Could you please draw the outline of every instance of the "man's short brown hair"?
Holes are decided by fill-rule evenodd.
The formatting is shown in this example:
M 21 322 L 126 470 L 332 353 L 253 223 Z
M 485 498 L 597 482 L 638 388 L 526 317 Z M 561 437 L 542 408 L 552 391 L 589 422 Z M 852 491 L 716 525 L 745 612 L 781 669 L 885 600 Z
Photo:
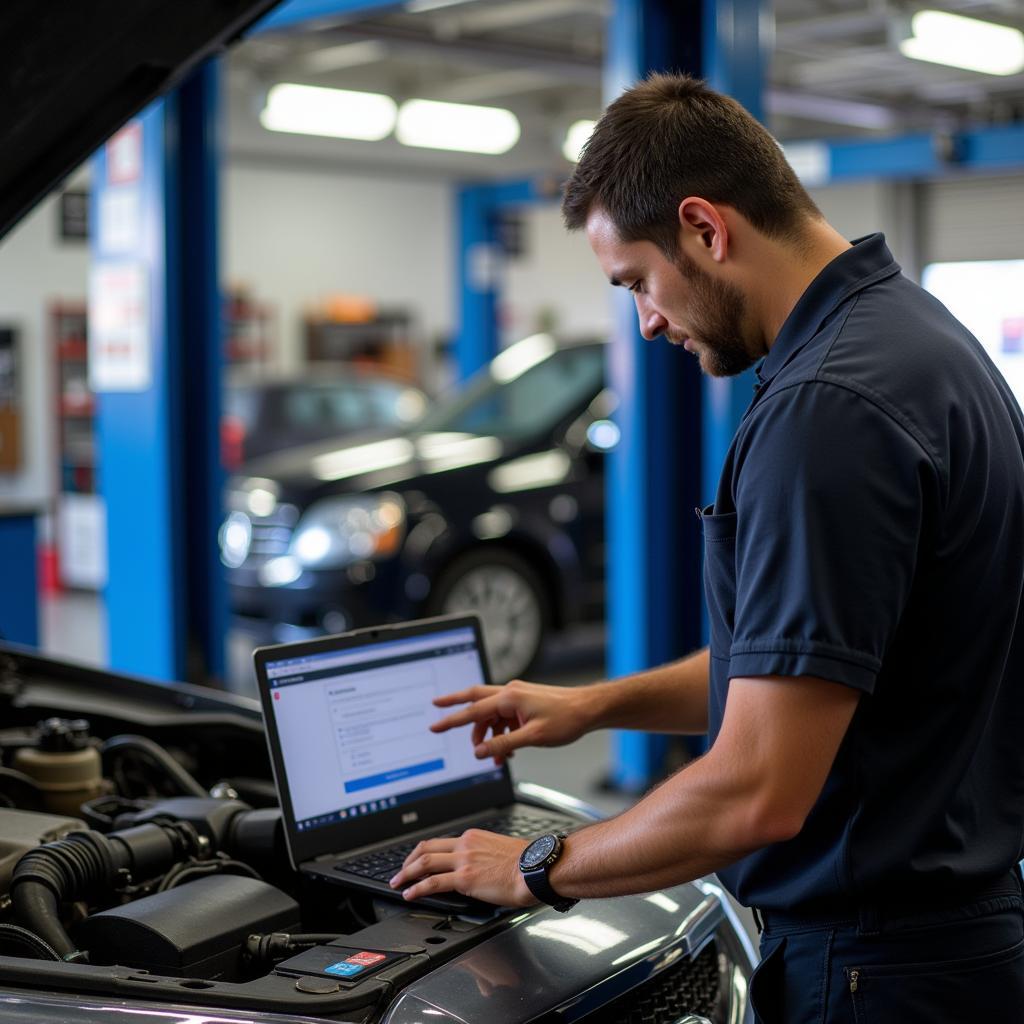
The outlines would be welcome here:
M 610 217 L 624 241 L 651 240 L 671 258 L 677 250 L 679 202 L 690 195 L 736 208 L 756 229 L 773 238 L 797 239 L 807 218 L 821 215 L 770 133 L 735 100 L 711 90 L 700 80 L 677 74 L 653 74 L 611 103 L 597 124 L 566 187 L 561 210 L 568 230 L 581 229 L 594 208 L 602 208 Z

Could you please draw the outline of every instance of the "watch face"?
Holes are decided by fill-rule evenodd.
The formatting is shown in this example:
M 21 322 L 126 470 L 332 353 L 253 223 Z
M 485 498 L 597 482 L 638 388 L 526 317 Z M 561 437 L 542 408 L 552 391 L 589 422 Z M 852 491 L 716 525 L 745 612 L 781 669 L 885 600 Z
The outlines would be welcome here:
M 522 867 L 527 870 L 539 866 L 552 854 L 556 847 L 557 839 L 552 835 L 545 835 L 536 840 L 528 846 L 522 855 L 521 860 Z

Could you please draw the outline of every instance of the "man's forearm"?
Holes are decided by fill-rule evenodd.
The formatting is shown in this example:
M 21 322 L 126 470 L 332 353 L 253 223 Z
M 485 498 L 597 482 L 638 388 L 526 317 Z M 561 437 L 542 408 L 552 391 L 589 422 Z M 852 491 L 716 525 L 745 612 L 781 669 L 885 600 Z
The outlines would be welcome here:
M 757 820 L 756 781 L 741 771 L 735 774 L 724 773 L 707 756 L 690 764 L 628 810 L 613 819 L 589 827 L 567 837 L 564 855 L 551 871 L 551 883 L 558 895 L 569 898 L 597 898 L 647 892 L 699 878 L 722 868 L 771 841 L 784 837 L 770 832 L 771 822 Z
M 591 826 L 567 838 L 565 853 L 551 871 L 551 884 L 562 897 L 600 897 L 643 892 L 691 880 L 720 869 L 755 850 L 797 836 L 819 797 L 861 697 L 858 690 L 817 677 L 732 678 L 722 727 L 710 751 L 674 775 L 617 818 Z
M 644 672 L 584 688 L 580 693 L 587 701 L 593 729 L 607 728 L 634 729 L 664 733 L 701 734 L 707 731 L 708 703 L 709 655 L 705 648 L 677 662 Z

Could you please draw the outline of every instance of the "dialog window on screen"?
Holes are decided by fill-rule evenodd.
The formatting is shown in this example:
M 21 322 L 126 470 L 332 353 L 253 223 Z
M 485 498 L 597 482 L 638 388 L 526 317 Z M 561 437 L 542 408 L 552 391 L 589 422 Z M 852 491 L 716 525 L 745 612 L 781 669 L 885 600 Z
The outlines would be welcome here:
M 273 690 L 273 705 L 295 819 L 300 822 L 335 814 L 341 810 L 392 806 L 395 799 L 473 777 L 494 775 L 493 766 L 474 757 L 468 726 L 435 735 L 428 726 L 450 712 L 432 706 L 436 696 L 485 682 L 472 630 L 458 630 L 436 636 L 377 645 L 349 654 L 320 656 L 267 666 Z

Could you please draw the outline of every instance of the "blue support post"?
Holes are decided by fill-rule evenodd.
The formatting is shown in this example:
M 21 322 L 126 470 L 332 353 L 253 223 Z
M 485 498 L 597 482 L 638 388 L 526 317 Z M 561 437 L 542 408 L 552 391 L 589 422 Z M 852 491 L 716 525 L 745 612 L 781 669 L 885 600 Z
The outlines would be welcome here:
M 768 79 L 772 36 L 771 7 L 767 0 L 703 0 L 703 76 L 713 88 L 734 98 L 759 120 L 764 120 L 763 92 Z M 733 378 L 704 378 L 703 458 L 703 502 L 710 503 L 714 498 L 720 472 L 733 437 L 752 396 L 755 376 L 752 370 Z M 706 620 L 702 629 L 703 639 L 707 639 Z
M 178 90 L 182 195 L 181 212 L 181 271 L 183 314 L 186 327 L 181 337 L 184 368 L 180 381 L 181 432 L 188 461 L 181 474 L 185 531 L 188 541 L 183 556 L 187 565 L 186 614 L 188 641 L 187 678 L 195 681 L 224 678 L 228 621 L 227 583 L 219 554 L 218 531 L 222 519 L 225 476 L 221 460 L 220 431 L 224 368 L 223 303 L 220 287 L 218 239 L 221 118 L 219 63 L 210 60 L 190 75 Z
M 498 316 L 503 255 L 499 235 L 499 217 L 503 211 L 539 201 L 557 199 L 557 190 L 552 190 L 550 181 L 525 179 L 498 183 L 463 185 L 456 190 L 457 222 L 456 255 L 457 263 L 455 276 L 459 314 L 459 326 L 456 338 L 456 358 L 459 380 L 464 381 L 489 362 L 498 351 L 500 336 Z
M 640 336 L 632 295 L 616 290 L 609 382 L 621 401 L 616 416 L 623 435 L 619 446 L 611 453 L 607 486 L 609 670 L 616 677 L 669 661 L 700 645 L 699 593 L 700 535 L 692 509 L 700 502 L 701 379 L 694 360 L 665 343 L 650 344 Z M 701 22 L 699 5 L 670 3 L 666 0 L 615 0 L 608 38 L 605 92 L 609 102 L 652 70 L 680 69 L 700 74 Z M 620 731 L 613 736 L 612 783 L 622 790 L 639 793 L 662 773 L 666 744 L 663 737 Z
M 177 177 L 171 161 L 172 97 L 153 104 L 100 150 L 93 163 L 90 310 L 90 374 L 99 397 L 97 421 L 101 493 L 107 506 L 108 582 L 105 592 L 109 633 L 109 659 L 112 668 L 166 680 L 181 679 L 184 673 L 183 593 L 175 498 L 179 460 L 172 408 L 173 355 L 179 344 L 175 258 L 177 251 Z
M 108 580 L 106 591 L 110 667 L 167 681 L 205 682 L 222 671 L 226 594 L 216 557 L 216 532 L 220 518 L 219 436 L 221 321 L 217 268 L 216 158 L 213 143 L 217 104 L 217 69 L 204 65 L 168 98 L 154 103 L 99 151 L 93 163 L 90 311 L 90 376 L 99 395 L 97 425 L 101 492 L 107 506 Z
M 498 280 L 500 256 L 496 226 L 496 213 L 490 188 L 486 186 L 464 186 L 457 191 L 457 263 L 456 286 L 458 290 L 459 322 L 455 352 L 459 381 L 465 381 L 490 360 L 497 352 L 499 343 L 498 306 Z
M 749 381 L 703 381 L 695 361 L 664 343 L 647 344 L 639 333 L 632 297 L 617 292 L 610 373 L 612 386 L 621 399 L 617 415 L 623 440 L 611 456 L 608 484 L 608 580 L 609 670 L 615 676 L 636 672 L 679 657 L 701 646 L 704 632 L 700 529 L 692 509 L 713 497 L 713 485 L 735 426 L 750 395 Z M 741 101 L 760 109 L 760 80 L 764 75 L 766 4 L 749 0 L 680 4 L 665 0 L 616 0 L 609 29 L 605 89 L 608 102 L 652 70 L 675 70 L 713 79 L 711 84 L 731 92 L 733 82 L 742 87 Z M 614 734 L 611 782 L 624 791 L 640 792 L 663 774 L 666 739 L 630 731 Z

